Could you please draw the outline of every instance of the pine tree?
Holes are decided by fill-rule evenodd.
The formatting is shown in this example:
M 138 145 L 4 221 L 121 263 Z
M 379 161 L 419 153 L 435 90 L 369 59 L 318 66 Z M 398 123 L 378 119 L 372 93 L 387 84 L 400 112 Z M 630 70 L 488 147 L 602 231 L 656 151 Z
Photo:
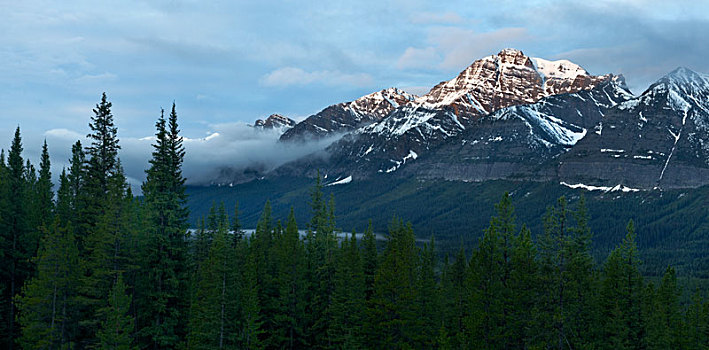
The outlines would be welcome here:
M 239 202 L 237 201 L 234 208 L 234 212 L 230 229 L 231 229 L 233 236 L 233 246 L 236 246 L 244 237 L 244 232 L 243 232 L 239 217 Z
M 45 139 L 42 149 L 39 174 L 37 185 L 37 200 L 38 204 L 37 213 L 41 225 L 46 225 L 51 221 L 54 210 L 54 195 L 52 189 L 53 186 L 51 176 L 51 166 L 47 143 Z
M 278 310 L 274 318 L 278 332 L 274 341 L 275 346 L 289 349 L 306 347 L 305 338 L 305 309 L 307 301 L 307 287 L 305 279 L 305 247 L 300 239 L 293 209 L 291 207 L 284 234 L 277 238 L 274 258 L 277 262 L 277 284 L 279 289 Z
M 685 315 L 685 342 L 684 346 L 687 348 L 700 349 L 704 349 L 709 348 L 709 310 L 707 307 L 707 303 L 704 302 L 699 290 L 696 290 L 691 297 L 691 303 L 688 308 Z
M 510 293 L 512 297 L 512 303 L 510 313 L 510 328 L 511 338 L 513 342 L 510 346 L 512 348 L 529 348 L 533 343 L 533 339 L 536 335 L 534 329 L 534 319 L 536 295 L 539 287 L 537 283 L 537 277 L 538 263 L 536 259 L 536 247 L 531 237 L 531 232 L 524 224 L 519 234 L 515 239 L 511 262 L 512 266 L 512 270 L 510 274 Z
M 14 345 L 14 340 L 18 333 L 16 322 L 16 308 L 14 297 L 20 290 L 25 280 L 31 274 L 31 265 L 28 260 L 34 255 L 33 247 L 37 246 L 33 240 L 34 236 L 31 232 L 28 225 L 26 196 L 28 184 L 26 168 L 22 156 L 23 147 L 19 128 L 17 126 L 8 156 L 5 181 L 2 191 L 3 198 L 8 200 L 3 206 L 3 211 L 0 215 L 3 219 L 2 241 L 4 254 L 2 267 L 3 283 L 2 311 L 3 315 L 2 339 L 0 346 L 7 349 L 12 349 Z
M 645 347 L 644 328 L 642 313 L 642 305 L 644 289 L 642 277 L 639 271 L 640 262 L 635 241 L 635 233 L 632 219 L 627 225 L 627 234 L 620 246 L 611 252 L 603 268 L 603 277 L 600 298 L 600 306 L 602 317 L 605 321 L 604 332 L 601 339 L 603 347 L 611 347 L 621 349 L 637 349 Z
M 437 284 L 437 275 L 436 277 L 437 261 L 435 241 L 433 235 L 430 240 L 421 251 L 417 266 L 416 295 L 416 311 L 417 315 L 414 333 L 416 336 L 416 347 L 423 348 L 432 348 L 437 345 L 436 341 L 443 322 L 443 316 L 441 312 L 442 302 L 440 298 L 440 291 Z
M 449 345 L 453 348 L 465 348 L 470 346 L 467 344 L 466 327 L 465 320 L 470 317 L 471 310 L 468 304 L 469 300 L 468 294 L 470 292 L 468 269 L 468 261 L 462 244 L 457 253 L 454 261 L 450 264 L 447 256 L 443 269 L 441 280 L 441 297 L 443 301 L 443 322 L 446 329 L 445 333 L 448 338 Z
M 22 326 L 22 333 L 19 343 L 26 349 L 63 349 L 73 347 L 77 317 L 73 306 L 76 301 L 77 291 L 77 284 L 79 280 L 78 251 L 72 229 L 61 224 L 57 216 L 51 225 L 42 229 L 44 233 L 36 260 L 37 274 L 24 285 L 22 294 L 18 299 L 20 314 L 18 319 Z
M 236 276 L 237 272 L 232 264 L 235 257 L 235 251 L 228 239 L 228 223 L 222 219 L 210 249 L 208 259 L 199 272 L 200 277 L 196 298 L 193 303 L 188 340 L 188 347 L 192 349 L 217 349 L 234 348 L 236 340 L 234 336 L 237 332 L 234 321 L 238 316 L 236 299 L 239 294 Z
M 677 279 L 675 271 L 672 267 L 668 267 L 665 272 L 661 282 L 654 294 L 652 311 L 647 317 L 649 323 L 648 328 L 647 341 L 648 349 L 671 349 L 686 348 L 683 343 L 685 341 L 681 332 L 683 328 L 679 299 L 681 292 L 677 286 Z
M 122 275 L 119 275 L 108 296 L 108 305 L 100 310 L 102 317 L 101 327 L 98 333 L 98 337 L 101 345 L 101 349 L 122 350 L 126 350 L 133 349 L 132 342 L 132 337 L 134 325 L 134 321 L 132 317 L 129 313 L 129 308 L 131 304 L 131 299 L 130 295 L 126 294 L 127 287 L 123 280 Z
M 336 261 L 336 269 L 334 279 L 334 287 L 330 313 L 332 317 L 332 322 L 328 329 L 332 333 L 328 336 L 332 339 L 333 346 L 337 348 L 357 349 L 363 346 L 360 328 L 365 318 L 365 284 L 360 253 L 354 231 L 349 238 L 345 237 L 337 254 Z
M 491 219 L 490 224 L 473 255 L 467 275 L 467 280 L 471 290 L 468 303 L 472 311 L 466 320 L 466 327 L 472 334 L 471 339 L 477 342 L 476 347 L 508 348 L 513 341 L 510 335 L 510 314 L 512 307 L 512 290 L 510 284 L 511 275 L 513 267 L 512 262 L 513 246 L 515 238 L 515 222 L 514 209 L 511 204 L 508 193 L 505 193 L 500 202 L 496 205 L 497 215 Z
M 370 300 L 374 292 L 374 283 L 378 262 L 378 255 L 376 243 L 376 238 L 373 231 L 371 219 L 369 221 L 368 226 L 364 233 L 362 241 L 363 249 L 362 255 L 363 269 L 365 284 L 365 296 L 366 300 Z
M 370 340 L 369 346 L 380 348 L 400 348 L 413 346 L 416 336 L 413 332 L 413 325 L 417 316 L 415 312 L 416 290 L 415 291 L 417 262 L 419 258 L 411 225 L 404 225 L 402 221 L 395 218 L 390 226 L 389 233 L 390 234 L 380 267 L 375 278 L 375 292 L 369 306 Z
M 306 238 L 306 257 L 308 262 L 307 275 L 310 297 L 307 314 L 309 318 L 308 323 L 309 327 L 308 342 L 312 347 L 332 347 L 332 340 L 328 328 L 332 320 L 331 310 L 332 298 L 334 289 L 335 259 L 337 248 L 337 240 L 335 232 L 334 201 L 331 197 L 329 205 L 324 199 L 323 186 L 318 172 L 315 185 L 311 191 L 311 208 L 312 216 Z
M 256 258 L 252 252 L 247 257 L 242 279 L 242 291 L 240 300 L 241 304 L 243 322 L 239 334 L 239 344 L 241 349 L 259 349 L 263 348 L 259 338 L 263 331 L 261 328 L 262 323 L 261 318 L 261 309 L 259 303 L 259 290 L 257 274 Z
M 86 167 L 86 178 L 88 189 L 91 189 L 91 194 L 100 197 L 95 199 L 95 203 L 101 204 L 100 202 L 108 191 L 109 179 L 115 172 L 118 160 L 119 141 L 117 137 L 117 128 L 114 124 L 111 109 L 112 103 L 108 101 L 105 92 L 102 95 L 101 101 L 93 110 L 94 116 L 92 116 L 89 125 L 91 132 L 87 136 L 91 141 L 90 145 L 85 149 L 88 156 Z
M 146 180 L 142 185 L 148 223 L 142 262 L 141 263 L 145 278 L 141 282 L 141 297 L 137 302 L 140 306 L 138 325 L 142 346 L 155 349 L 166 348 L 173 348 L 183 341 L 186 335 L 186 327 L 188 311 L 188 270 L 186 234 L 187 230 L 187 214 L 185 189 L 181 169 L 184 156 L 184 149 L 177 124 L 177 116 L 174 103 L 168 122 L 162 113 L 156 124 L 156 138 Z

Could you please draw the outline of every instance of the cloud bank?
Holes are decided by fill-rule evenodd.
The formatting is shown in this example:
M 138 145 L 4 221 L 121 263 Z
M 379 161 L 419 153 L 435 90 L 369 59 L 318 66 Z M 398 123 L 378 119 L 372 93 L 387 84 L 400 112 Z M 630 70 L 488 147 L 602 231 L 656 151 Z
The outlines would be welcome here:
M 211 125 L 214 131 L 204 138 L 183 138 L 186 153 L 182 172 L 190 185 L 206 185 L 216 183 L 227 184 L 250 180 L 281 165 L 309 154 L 322 150 L 340 137 L 336 136 L 326 139 L 304 143 L 282 143 L 278 141 L 281 132 L 274 130 L 265 130 L 255 129 L 244 122 Z M 154 136 L 138 138 L 131 137 L 121 138 L 119 134 L 121 148 L 119 155 L 127 177 L 134 191 L 138 194 L 141 184 L 145 179 L 145 171 L 149 166 Z M 67 129 L 50 129 L 42 135 L 47 141 L 52 162 L 52 169 L 55 181 L 63 168 L 68 168 L 71 146 L 79 139 L 85 147 L 88 142 L 83 134 Z M 24 156 L 34 164 L 38 164 L 40 147 L 43 140 L 38 136 L 22 137 L 26 149 Z

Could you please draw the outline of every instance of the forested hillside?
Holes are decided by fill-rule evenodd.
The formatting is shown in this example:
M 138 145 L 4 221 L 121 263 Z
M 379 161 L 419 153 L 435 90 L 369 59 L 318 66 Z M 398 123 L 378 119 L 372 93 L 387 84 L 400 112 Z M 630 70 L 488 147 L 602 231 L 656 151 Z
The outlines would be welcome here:
M 297 204 L 286 215 L 275 215 L 270 201 L 266 201 L 253 234 L 245 235 L 238 207 L 216 202 L 194 230 L 189 230 L 186 187 L 181 168 L 185 154 L 175 104 L 167 117 L 161 114 L 156 123 L 155 141 L 140 200 L 129 190 L 119 157 L 120 145 L 109 102 L 105 94 L 92 113 L 88 145 L 74 144 L 69 168 L 62 171 L 55 194 L 51 178 L 49 150 L 45 145 L 38 169 L 25 159 L 19 126 L 8 151 L 0 156 L 1 338 L 3 349 L 304 349 L 431 349 L 508 348 L 701 349 L 709 346 L 709 306 L 704 289 L 682 290 L 673 265 L 650 271 L 644 268 L 637 239 L 648 233 L 636 230 L 631 209 L 615 213 L 629 216 L 615 230 L 624 232 L 624 238 L 606 253 L 592 252 L 594 230 L 584 195 L 572 199 L 550 192 L 518 205 L 536 205 L 518 220 L 512 199 L 536 196 L 539 189 L 510 194 L 490 186 L 476 195 L 484 196 L 486 218 L 474 224 L 485 229 L 480 239 L 449 254 L 440 254 L 435 238 L 418 245 L 404 206 L 399 216 L 388 218 L 386 242 L 377 244 L 372 223 L 349 221 L 346 226 L 367 227 L 361 239 L 352 234 L 340 240 L 335 193 L 327 194 L 320 176 L 297 192 L 289 192 Z M 465 211 L 438 216 L 441 227 Z M 698 264 L 685 270 L 701 276 L 709 270 Z M 695 197 L 689 203 L 661 198 L 677 205 L 697 206 Z M 377 206 L 348 209 L 370 214 Z M 680 302 L 684 291 L 692 294 L 691 302 Z M 685 220 L 702 225 L 702 217 Z

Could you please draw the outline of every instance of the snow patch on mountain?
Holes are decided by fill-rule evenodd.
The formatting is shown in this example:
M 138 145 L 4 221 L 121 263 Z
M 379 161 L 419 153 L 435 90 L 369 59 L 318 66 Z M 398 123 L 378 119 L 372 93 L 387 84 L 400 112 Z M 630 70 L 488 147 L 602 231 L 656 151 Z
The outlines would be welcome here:
M 352 177 L 351 175 L 341 179 L 337 180 L 327 185 L 327 186 L 331 186 L 345 184 L 352 182 Z
M 583 189 L 588 191 L 592 191 L 613 192 L 622 192 L 626 193 L 631 192 L 638 192 L 642 190 L 636 188 L 632 188 L 619 184 L 615 186 L 611 187 L 605 186 L 600 186 L 586 185 L 581 183 L 575 184 L 569 184 L 563 181 L 559 184 L 574 189 Z

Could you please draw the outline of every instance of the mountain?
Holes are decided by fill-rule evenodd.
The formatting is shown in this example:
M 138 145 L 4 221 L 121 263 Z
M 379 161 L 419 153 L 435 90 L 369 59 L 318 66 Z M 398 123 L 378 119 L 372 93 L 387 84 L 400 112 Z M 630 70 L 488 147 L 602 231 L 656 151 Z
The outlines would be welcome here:
M 641 189 L 695 187 L 709 183 L 709 76 L 697 73 L 685 68 L 679 68 L 660 79 L 639 96 L 625 102 L 608 111 L 596 130 L 584 138 L 567 154 L 560 159 L 559 176 L 567 183 L 581 183 L 591 185 L 620 184 Z
M 420 178 L 440 178 L 448 180 L 469 181 L 480 181 L 509 178 L 537 181 L 556 179 L 556 159 L 574 147 L 600 124 L 608 110 L 633 98 L 621 76 L 614 76 L 592 89 L 546 97 L 532 104 L 507 107 L 480 118 L 454 138 L 427 153 L 404 170 L 405 174 L 414 175 Z
M 390 88 L 363 96 L 353 101 L 331 105 L 314 115 L 310 116 L 287 131 L 280 137 L 281 141 L 305 141 L 313 139 L 318 139 L 338 133 L 345 133 L 356 129 L 360 127 L 382 119 L 395 109 L 412 103 L 416 96 L 395 88 Z
M 452 108 L 453 112 L 464 120 L 477 116 L 489 114 L 499 109 L 514 105 L 533 103 L 546 96 L 580 91 L 591 88 L 608 79 L 611 75 L 593 76 L 579 66 L 566 60 L 552 61 L 526 56 L 522 51 L 514 49 L 504 49 L 496 55 L 487 56 L 474 62 L 453 79 L 440 83 L 431 89 L 428 93 L 417 100 L 419 106 L 430 109 Z
M 293 120 L 285 116 L 278 114 L 272 114 L 264 120 L 260 119 L 257 119 L 254 124 L 254 128 L 265 129 L 274 129 L 287 130 L 295 126 L 297 123 Z
M 583 68 L 568 61 L 550 61 L 526 56 L 520 50 L 506 49 L 496 55 L 488 56 L 474 62 L 453 79 L 438 84 L 426 94 L 394 109 L 382 119 L 356 129 L 328 148 L 324 158 L 321 154 L 287 165 L 278 171 L 279 175 L 296 174 L 312 176 L 315 168 L 323 168 L 337 176 L 367 177 L 379 173 L 391 173 L 443 144 L 456 143 L 460 134 L 471 128 L 477 128 L 482 118 L 495 111 L 511 106 L 533 103 L 545 97 L 563 93 L 571 93 L 590 90 L 599 87 L 598 101 L 608 98 L 603 90 L 611 81 L 623 86 L 609 89 L 624 90 L 620 95 L 630 97 L 621 78 L 612 75 L 596 76 L 590 75 Z

